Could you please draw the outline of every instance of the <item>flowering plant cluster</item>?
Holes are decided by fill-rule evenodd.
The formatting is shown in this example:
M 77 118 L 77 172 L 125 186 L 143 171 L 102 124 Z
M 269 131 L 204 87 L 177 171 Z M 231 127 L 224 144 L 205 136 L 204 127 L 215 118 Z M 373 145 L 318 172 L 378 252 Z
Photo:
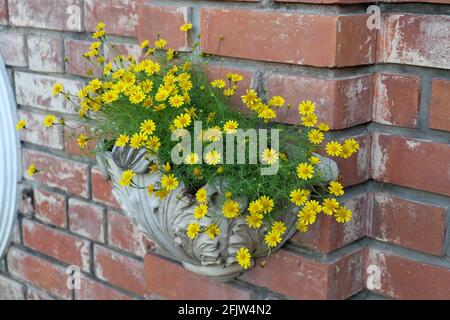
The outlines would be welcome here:
M 65 92 L 62 84 L 55 84 L 54 95 L 61 94 L 75 106 L 81 120 L 89 129 L 78 135 L 77 140 L 80 147 L 85 148 L 90 140 L 98 141 L 96 151 L 111 150 L 114 146 L 146 150 L 152 160 L 148 169 L 149 174 L 159 172 L 162 176 L 158 183 L 146 186 L 137 185 L 133 180 L 135 173 L 131 170 L 124 171 L 119 183 L 122 187 L 145 188 L 150 196 L 162 198 L 181 186 L 180 181 L 195 204 L 194 217 L 196 221 L 187 226 L 187 237 L 194 239 L 201 233 L 206 233 L 211 239 L 220 236 L 220 224 L 225 219 L 233 219 L 243 215 L 249 227 L 265 232 L 265 242 L 269 250 L 278 246 L 286 232 L 286 227 L 279 217 L 283 214 L 298 214 L 297 229 L 305 233 L 319 214 L 333 216 L 338 223 L 349 222 L 352 212 L 338 202 L 344 192 L 342 184 L 337 181 L 326 182 L 318 169 L 321 159 L 315 152 L 326 152 L 329 156 L 348 158 L 360 149 L 356 139 L 347 139 L 343 143 L 326 140 L 325 136 L 329 129 L 328 124 L 318 122 L 316 106 L 312 101 L 298 101 L 298 115 L 301 125 L 289 126 L 274 122 L 280 109 L 295 107 L 287 105 L 283 96 L 261 96 L 253 88 L 246 89 L 241 97 L 245 110 L 238 110 L 229 106 L 244 78 L 239 73 L 230 73 L 225 77 L 211 80 L 206 77 L 206 71 L 212 58 L 199 53 L 200 34 L 196 36 L 191 55 L 179 54 L 168 47 L 169 43 L 158 35 L 156 42 L 144 41 L 140 44 L 143 51 L 141 58 L 120 55 L 108 61 L 101 53 L 102 45 L 115 49 L 108 40 L 103 23 L 99 23 L 89 51 L 83 55 L 87 62 L 99 66 L 103 72 L 102 78 L 92 80 L 76 94 Z M 225 157 L 220 148 L 207 148 L 209 144 L 218 143 L 235 134 L 239 129 L 245 129 L 276 128 L 280 133 L 278 146 L 270 144 L 258 152 L 258 161 L 251 164 L 250 155 L 245 155 L 245 164 L 231 164 L 225 161 Z M 227 188 L 220 215 L 215 216 L 210 210 L 205 185 L 219 179 Z M 178 143 L 173 137 L 181 138 L 189 134 L 205 149 L 202 153 L 191 152 L 184 155 L 182 163 L 173 163 L 172 154 Z M 250 268 L 252 252 L 243 246 L 236 254 L 236 261 L 245 269 Z M 66 121 L 50 114 L 45 119 L 44 126 L 61 125 L 67 126 Z M 279 166 L 275 175 L 261 175 L 259 169 L 275 164 Z M 248 208 L 241 208 L 236 199 L 239 195 L 249 198 Z M 180 32 L 191 32 L 192 24 L 180 26 Z M 40 173 L 33 163 L 28 170 L 30 175 Z M 200 132 L 194 132 L 194 124 L 198 120 L 203 126 Z M 18 130 L 27 129 L 25 121 L 21 119 L 17 125 Z M 213 222 L 205 225 L 202 221 L 207 215 Z M 296 213 L 288 212 L 294 204 L 297 208 Z M 253 142 L 243 139 L 249 148 Z M 262 231 L 263 221 L 267 227 Z

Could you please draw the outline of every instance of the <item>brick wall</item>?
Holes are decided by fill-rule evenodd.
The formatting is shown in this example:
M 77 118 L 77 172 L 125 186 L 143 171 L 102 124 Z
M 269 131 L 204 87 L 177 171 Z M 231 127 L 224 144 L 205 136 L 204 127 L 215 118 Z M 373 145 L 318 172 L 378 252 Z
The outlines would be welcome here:
M 47 170 L 31 179 L 26 175 L 21 183 L 23 193 L 18 223 L 6 258 L 0 262 L 0 298 L 57 299 L 211 298 L 242 299 L 268 298 L 333 299 L 385 297 L 390 298 L 450 298 L 449 216 L 450 190 L 450 29 L 449 0 L 421 0 L 428 4 L 378 1 L 383 13 L 380 30 L 366 28 L 368 2 L 359 0 L 252 0 L 235 1 L 163 0 L 157 1 L 117 0 L 100 1 L 88 0 L 0 0 L 0 52 L 5 59 L 12 79 L 20 115 L 33 130 L 22 132 L 24 168 L 32 161 Z M 202 32 L 202 51 L 224 57 L 212 61 L 245 74 L 249 86 L 284 95 L 289 102 L 296 103 L 302 99 L 313 99 L 319 106 L 322 119 L 330 123 L 337 138 L 356 137 L 362 146 L 358 157 L 341 163 L 347 191 L 346 205 L 354 210 L 354 218 L 348 225 L 339 225 L 324 215 L 305 236 L 296 235 L 283 249 L 272 255 L 265 268 L 256 267 L 231 284 L 220 284 L 187 272 L 177 263 L 147 252 L 152 246 L 120 211 L 111 189 L 92 157 L 88 157 L 78 150 L 70 133 L 57 126 L 44 130 L 41 123 L 47 111 L 66 116 L 71 112 L 63 99 L 51 97 L 51 86 L 59 81 L 74 91 L 83 84 L 86 67 L 79 56 L 89 45 L 89 34 L 99 20 L 105 22 L 114 42 L 125 52 L 139 52 L 136 39 L 152 38 L 158 31 L 177 50 L 186 51 L 191 40 L 180 35 L 177 28 L 186 21 L 193 22 L 195 32 Z M 66 285 L 66 267 L 77 264 L 82 271 L 82 290 L 69 290 Z M 278 118 L 280 122 L 295 123 L 297 118 L 287 110 Z M 63 57 L 68 57 L 75 68 L 66 64 Z M 225 36 L 219 51 L 218 36 Z

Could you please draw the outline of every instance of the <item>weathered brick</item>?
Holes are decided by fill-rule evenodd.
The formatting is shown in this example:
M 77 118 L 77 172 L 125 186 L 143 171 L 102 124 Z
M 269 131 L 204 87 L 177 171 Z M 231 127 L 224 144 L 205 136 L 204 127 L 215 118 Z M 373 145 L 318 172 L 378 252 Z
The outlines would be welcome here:
M 67 286 L 67 275 L 64 267 L 54 264 L 47 260 L 25 252 L 17 248 L 14 247 L 9 250 L 7 258 L 8 268 L 11 274 L 33 284 L 38 287 L 51 292 L 55 295 L 59 296 L 65 299 L 70 299 L 71 291 Z
M 54 0 L 42 0 L 38 1 L 20 0 L 9 0 L 8 4 L 10 24 L 23 27 L 30 27 L 48 29 L 67 31 L 82 31 L 81 20 L 81 0 L 59 0 L 56 6 Z
M 370 236 L 379 240 L 396 244 L 405 247 L 431 254 L 438 255 L 443 255 L 444 251 L 444 241 L 446 230 L 446 208 L 428 204 L 407 200 L 384 193 L 374 193 L 373 214 L 369 232 Z
M 222 283 L 199 276 L 186 270 L 179 264 L 153 254 L 147 254 L 144 261 L 145 269 L 145 281 L 147 290 L 157 295 L 167 299 L 189 300 L 194 299 L 199 299 L 230 300 L 235 299 L 239 300 L 250 299 L 251 292 L 233 285 Z
M 99 22 L 104 22 L 106 25 L 106 33 L 111 34 L 126 36 L 136 36 L 137 32 L 138 18 L 137 10 L 138 0 L 108 0 L 104 1 L 90 0 L 84 0 L 84 25 L 87 31 L 94 31 Z
M 21 140 L 27 142 L 59 150 L 65 149 L 64 148 L 62 132 L 63 130 L 62 126 L 54 126 L 47 128 L 43 125 L 46 114 L 39 112 L 32 112 L 22 109 L 21 108 L 18 112 L 20 119 L 24 119 L 26 122 L 26 126 L 27 130 L 22 130 L 20 133 Z
M 167 47 L 179 51 L 189 51 L 190 49 L 189 33 L 183 32 L 178 29 L 184 24 L 189 22 L 190 8 L 188 7 L 176 6 L 158 6 L 146 4 L 139 5 L 139 18 L 141 22 L 138 27 L 138 35 L 140 42 L 147 39 L 152 42 L 156 40 L 158 34 L 169 42 L 168 43 Z
M 90 264 L 90 258 L 89 241 L 79 238 L 69 234 L 33 221 L 24 219 L 22 222 L 23 228 L 23 237 L 24 245 L 34 250 L 61 261 L 66 264 L 78 266 L 87 272 L 89 272 Z
M 370 31 L 366 26 L 367 15 L 337 16 L 302 14 L 278 11 L 279 12 L 231 9 L 202 8 L 201 13 L 202 51 L 218 55 L 258 60 L 325 67 L 342 66 L 348 66 L 373 63 L 375 51 L 375 31 Z
M 146 246 L 144 242 L 144 236 L 138 228 L 130 219 L 123 215 L 109 210 L 107 219 L 108 221 L 108 243 L 111 245 L 123 250 L 134 254 L 140 257 L 144 257 L 146 250 Z
M 381 31 L 379 38 L 378 51 L 377 58 L 382 62 L 405 64 L 450 69 L 450 62 L 447 58 L 450 54 L 450 17 L 442 15 L 401 14 L 386 14 L 384 17 L 384 27 Z
M 144 266 L 142 262 L 97 245 L 94 246 L 95 266 L 95 274 L 100 279 L 108 282 L 116 286 L 143 296 L 146 292 L 144 281 L 144 273 L 143 275 Z
M 60 38 L 56 37 L 52 37 L 37 35 L 27 35 L 28 56 L 29 66 L 31 70 L 46 72 L 63 72 L 63 65 L 62 42 Z
M 65 49 L 65 53 L 67 61 L 65 62 L 66 66 L 66 72 L 72 74 L 87 77 L 91 77 L 93 76 L 98 77 L 102 75 L 101 68 L 96 64 L 94 60 L 90 61 L 83 57 L 83 54 L 89 51 L 89 48 L 92 41 L 79 40 L 73 39 L 65 39 L 64 43 Z
M 353 251 L 341 257 L 332 263 L 325 263 L 302 256 L 286 250 L 282 249 L 272 254 L 263 268 L 257 265 L 252 269 L 242 274 L 239 279 L 259 286 L 266 287 L 270 290 L 297 299 L 344 299 L 363 289 L 364 250 L 361 249 Z
M 89 157 L 94 159 L 95 155 L 94 151 L 96 146 L 96 142 L 89 134 L 89 129 L 84 125 L 78 121 L 68 121 L 65 123 L 69 126 L 64 127 L 63 133 L 64 137 L 64 148 L 65 152 L 71 155 Z M 88 141 L 86 146 L 82 149 L 79 145 L 77 139 L 81 133 L 87 136 Z
M 99 167 L 93 167 L 91 170 L 92 196 L 93 200 L 103 203 L 107 205 L 115 207 L 120 209 L 120 205 L 117 201 L 112 193 L 112 185 L 111 181 L 107 180 L 107 179 Z
M 65 91 L 75 94 L 83 87 L 82 81 L 58 77 L 53 77 L 23 72 L 15 72 L 16 99 L 18 104 L 52 111 L 71 113 L 75 113 L 73 106 L 73 104 L 68 101 L 61 95 L 53 96 L 53 86 L 58 83 L 62 83 Z
M 83 201 L 73 198 L 69 198 L 69 227 L 72 232 L 99 242 L 104 242 L 104 211 L 102 207 Z
M 0 25 L 8 24 L 8 14 L 6 4 L 7 4 L 7 0 L 0 0 Z
M 418 125 L 418 117 L 420 97 L 420 78 L 416 76 L 394 74 L 378 73 L 375 75 L 374 88 L 373 121 L 383 124 L 405 127 L 416 128 Z
M 80 282 L 80 290 L 75 290 L 75 299 L 78 300 L 129 300 L 133 298 L 128 295 L 122 293 L 117 290 L 103 284 L 82 274 Z
M 22 300 L 25 298 L 24 295 L 24 286 L 18 282 L 2 275 L 0 275 L 0 300 Z
M 28 65 L 27 61 L 26 52 L 26 46 L 24 33 L 14 31 L 4 30 L 0 32 L 0 53 L 4 60 L 6 65 L 21 67 L 25 67 Z
M 37 289 L 30 286 L 27 286 L 26 291 L 26 299 L 29 300 L 53 300 L 55 299 L 48 294 L 47 293 Z
M 317 251 L 328 253 L 336 250 L 365 236 L 366 236 L 366 223 L 370 214 L 371 204 L 370 195 L 366 193 L 354 196 L 344 201 L 344 205 L 353 212 L 352 219 L 347 223 L 343 224 L 339 223 L 332 217 L 324 215 L 319 215 L 317 220 L 306 233 L 298 233 L 291 239 L 291 243 Z
M 450 196 L 450 146 L 449 144 L 398 136 L 394 136 L 383 134 L 374 134 L 372 140 L 372 178 L 378 181 L 386 182 L 445 195 Z
M 35 189 L 34 196 L 35 203 L 36 209 L 35 217 L 44 222 L 61 228 L 67 228 L 67 211 L 66 213 L 67 200 L 65 196 L 63 195 L 41 189 Z
M 416 300 L 427 299 L 433 299 L 446 300 L 450 299 L 450 270 L 447 268 L 410 259 L 406 257 L 397 256 L 391 253 L 385 252 L 375 249 L 369 249 L 367 266 L 376 271 L 368 275 L 366 283 L 371 291 L 390 297 L 400 299 L 412 299 Z
M 108 60 L 111 60 L 119 55 L 132 56 L 136 58 L 141 58 L 143 51 L 143 49 L 137 44 L 120 43 L 116 42 L 111 42 L 111 47 L 109 46 L 105 46 L 104 51 L 105 58 Z
M 432 81 L 432 89 L 430 106 L 429 113 L 429 127 L 433 129 L 443 130 L 450 131 L 450 80 L 434 79 Z
M 328 79 L 302 76 L 298 76 L 275 74 L 270 74 L 267 78 L 269 95 L 280 95 L 286 97 L 286 104 L 290 104 L 292 108 L 279 108 L 277 121 L 285 123 L 294 124 L 300 123 L 300 118 L 297 106 L 303 100 L 310 100 L 316 102 L 319 120 L 328 123 L 332 129 L 340 129 L 349 127 L 363 123 L 371 120 L 371 108 L 373 92 L 373 82 L 372 75 L 366 75 L 349 78 L 339 79 Z
M 88 187 L 87 183 L 88 175 L 88 165 L 69 160 L 55 156 L 50 155 L 46 153 L 29 149 L 23 149 L 24 177 L 47 185 L 51 187 L 55 187 L 79 196 L 88 197 Z M 28 168 L 31 163 L 35 163 L 36 168 L 41 171 L 36 173 L 32 177 L 29 177 L 26 169 Z

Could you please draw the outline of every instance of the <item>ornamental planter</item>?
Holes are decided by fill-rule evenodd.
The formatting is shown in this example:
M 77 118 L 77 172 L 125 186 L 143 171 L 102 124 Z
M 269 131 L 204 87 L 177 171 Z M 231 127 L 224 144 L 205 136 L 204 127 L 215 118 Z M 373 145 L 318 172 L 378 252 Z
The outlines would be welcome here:
M 161 199 L 155 196 L 149 196 L 145 188 L 121 187 L 118 182 L 123 172 L 127 170 L 133 170 L 136 174 L 133 180 L 139 185 L 143 186 L 157 183 L 161 178 L 161 173 L 149 173 L 149 164 L 155 159 L 143 149 L 138 150 L 128 147 L 114 147 L 112 152 L 97 153 L 97 160 L 100 166 L 113 182 L 113 194 L 122 207 L 124 214 L 133 220 L 145 235 L 156 243 L 158 253 L 181 262 L 186 269 L 198 274 L 224 282 L 232 280 L 245 270 L 236 263 L 236 253 L 241 247 L 245 247 L 254 252 L 253 258 L 267 257 L 269 251 L 264 242 L 264 233 L 268 230 L 265 222 L 260 229 L 250 228 L 242 215 L 235 219 L 223 219 L 219 226 L 222 231 L 219 236 L 211 239 L 205 234 L 200 234 L 194 239 L 190 239 L 186 234 L 187 225 L 195 221 L 193 214 L 195 206 L 195 200 L 194 196 L 186 192 L 183 182 L 165 198 Z M 278 250 L 296 232 L 297 209 L 291 204 L 283 208 L 279 206 L 273 210 L 282 210 L 281 219 L 285 224 L 287 229 L 282 242 L 270 251 Z M 210 212 L 220 213 L 222 205 L 225 199 L 225 188 L 221 182 L 203 186 L 207 191 Z M 326 181 L 336 180 L 339 173 L 337 165 L 333 160 L 316 155 L 322 159 L 317 168 Z M 248 205 L 248 199 L 238 196 L 233 199 L 238 202 L 241 212 L 245 211 Z M 212 222 L 206 217 L 199 222 L 203 227 Z M 254 266 L 254 258 L 251 265 Z

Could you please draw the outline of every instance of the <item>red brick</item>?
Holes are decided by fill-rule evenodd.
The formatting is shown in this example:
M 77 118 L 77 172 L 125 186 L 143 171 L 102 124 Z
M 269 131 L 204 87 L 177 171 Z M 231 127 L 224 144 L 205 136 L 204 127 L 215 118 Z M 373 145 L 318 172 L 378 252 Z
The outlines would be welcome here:
M 0 275 L 0 300 L 22 300 L 25 298 L 24 295 L 24 286 L 18 282 L 2 275 Z
M 65 196 L 52 192 L 41 189 L 35 189 L 34 195 L 36 210 L 35 217 L 42 221 L 61 228 L 67 228 L 67 214 L 66 212 L 67 200 Z
M 433 129 L 443 130 L 450 131 L 450 80 L 432 79 L 432 89 L 430 106 L 429 115 L 429 127 Z
M 52 257 L 69 265 L 77 265 L 85 271 L 89 272 L 90 264 L 90 258 L 89 241 L 87 241 L 58 230 L 33 221 L 24 219 L 22 222 L 23 228 L 23 235 L 24 245 L 36 251 L 38 251 L 48 256 Z
M 357 250 L 349 253 L 343 256 L 331 263 L 325 263 L 302 256 L 296 254 L 287 250 L 281 249 L 270 256 L 264 268 L 257 265 L 249 271 L 243 273 L 240 278 L 242 280 L 258 286 L 266 287 L 270 290 L 287 296 L 296 299 L 344 299 L 363 289 L 363 285 L 362 281 L 364 264 L 364 250 Z
M 93 240 L 100 242 L 104 242 L 104 211 L 102 207 L 86 202 L 72 198 L 69 198 L 69 227 L 71 231 L 75 233 Z
M 207 76 L 210 81 L 218 79 L 223 79 L 228 81 L 226 77 L 228 73 L 236 73 L 241 75 L 244 77 L 244 81 L 239 82 L 236 94 L 231 97 L 231 104 L 240 108 L 243 110 L 248 110 L 242 102 L 241 96 L 245 94 L 246 89 L 252 88 L 256 88 L 257 84 L 257 74 L 252 71 L 240 68 L 227 67 L 221 66 L 210 65 L 207 70 Z
M 63 64 L 62 41 L 59 37 L 51 37 L 36 35 L 28 35 L 27 38 L 28 52 L 28 56 L 29 66 L 31 70 L 46 72 L 63 72 Z
M 186 270 L 179 264 L 153 254 L 147 254 L 144 261 L 145 269 L 145 281 L 147 290 L 166 299 L 185 300 L 198 300 L 202 299 L 225 300 L 242 300 L 251 298 L 251 292 L 237 287 L 233 285 L 222 283 L 197 275 Z
M 5 61 L 5 64 L 11 66 L 25 67 L 28 65 L 27 62 L 26 52 L 25 39 L 23 32 L 18 32 L 6 30 L 0 32 L 0 53 Z
M 135 37 L 137 34 L 138 16 L 137 12 L 138 0 L 107 0 L 103 1 L 91 0 L 84 0 L 84 24 L 87 31 L 94 31 L 98 23 L 102 22 L 106 24 L 106 33 L 111 34 Z
M 81 275 L 80 290 L 75 290 L 75 299 L 78 300 L 129 300 L 133 298 L 122 293 L 117 290 L 107 286 L 97 281 L 83 275 Z
M 446 208 L 418 202 L 403 199 L 384 193 L 375 193 L 374 198 L 372 221 L 369 232 L 370 236 L 379 240 L 392 243 L 426 253 L 437 255 L 443 255 L 445 250 L 444 241 L 446 229 Z
M 104 49 L 104 53 L 105 57 L 107 60 L 111 60 L 119 55 L 131 56 L 137 59 L 141 58 L 143 51 L 143 49 L 137 44 L 130 44 L 124 43 L 112 42 L 111 41 L 110 46 L 105 46 Z
M 65 39 L 64 43 L 65 49 L 65 53 L 67 61 L 65 63 L 66 72 L 71 74 L 76 75 L 87 77 L 99 77 L 102 75 L 101 68 L 94 61 L 90 62 L 85 57 L 84 59 L 83 54 L 89 51 L 89 48 L 92 41 L 79 40 L 71 39 Z
M 22 109 L 21 108 L 18 112 L 20 119 L 24 119 L 26 122 L 26 128 L 29 130 L 22 130 L 20 133 L 21 140 L 26 142 L 60 150 L 64 149 L 63 138 L 62 133 L 63 129 L 62 126 L 53 126 L 47 129 L 43 124 L 46 113 L 36 112 L 32 112 Z
M 94 166 L 91 170 L 92 194 L 93 201 L 94 200 L 110 206 L 115 207 L 120 209 L 120 205 L 117 201 L 112 193 L 112 182 L 108 180 L 103 173 L 100 168 Z
M 38 1 L 20 0 L 9 0 L 8 6 L 9 8 L 9 12 L 10 24 L 23 27 L 30 27 L 57 30 L 66 31 L 82 31 L 81 20 L 82 5 L 81 0 L 59 0 L 56 6 L 54 0 L 42 0 Z
M 267 77 L 269 96 L 280 95 L 286 97 L 286 104 L 290 104 L 291 108 L 283 108 L 279 109 L 277 121 L 290 124 L 296 124 L 300 123 L 300 118 L 297 106 L 303 100 L 310 100 L 316 102 L 319 118 L 319 120 L 328 123 L 332 129 L 339 129 L 346 128 L 366 122 L 371 121 L 371 109 L 373 90 L 373 82 L 372 75 L 367 75 L 341 79 L 328 79 L 300 76 L 296 76 L 276 74 L 272 74 Z
M 407 64 L 414 65 L 450 69 L 450 62 L 447 58 L 450 54 L 450 17 L 442 15 L 395 14 L 388 14 L 384 16 L 384 29 L 381 31 L 377 57 L 381 62 Z
M 79 196 L 88 197 L 88 187 L 87 183 L 88 175 L 88 165 L 69 160 L 55 156 L 50 155 L 46 153 L 29 149 L 23 149 L 24 177 L 47 185 L 51 187 L 55 187 Z M 40 172 L 39 172 L 30 177 L 28 176 L 27 169 L 32 162 Z
M 140 257 L 144 257 L 146 250 L 146 246 L 144 242 L 144 235 L 132 221 L 127 217 L 121 214 L 110 211 L 108 213 L 108 243 L 113 246 L 123 250 L 134 254 Z
M 450 145 L 445 143 L 441 143 L 398 136 L 393 136 L 382 134 L 374 134 L 372 142 L 372 177 L 376 180 L 432 192 L 449 196 L 450 192 Z
M 96 140 L 91 138 L 89 134 L 90 131 L 87 126 L 82 124 L 78 121 L 68 121 L 65 123 L 69 126 L 64 128 L 63 132 L 64 138 L 64 148 L 65 152 L 71 155 L 80 156 L 90 157 L 95 159 Z M 88 137 L 87 146 L 81 149 L 77 141 L 78 137 L 82 133 Z
M 40 290 L 27 286 L 26 291 L 26 300 L 53 300 L 55 299 L 48 294 Z
M 286 3 L 309 3 L 328 4 L 342 4 L 361 3 L 365 3 L 368 1 L 366 0 L 274 0 L 275 2 Z
M 96 245 L 94 246 L 95 266 L 95 274 L 100 279 L 108 282 L 116 286 L 143 296 L 146 292 L 144 281 L 144 267 L 143 263 L 139 261 L 100 246 Z
M 370 213 L 371 206 L 370 195 L 366 193 L 358 195 L 344 201 L 344 205 L 353 212 L 352 219 L 346 224 L 337 223 L 333 217 L 323 215 L 319 215 L 316 223 L 312 225 L 308 232 L 304 233 L 297 233 L 290 241 L 296 245 L 303 246 L 311 250 L 328 253 L 336 250 L 365 236 L 366 236 L 366 223 Z
M 8 268 L 11 274 L 33 284 L 38 287 L 53 293 L 53 294 L 61 297 L 65 299 L 70 299 L 71 295 L 71 290 L 68 289 L 67 284 L 67 275 L 64 267 L 54 264 L 47 260 L 35 256 L 14 247 L 9 250 L 7 258 Z
M 7 1 L 8 0 L 0 0 L 0 25 L 8 24 L 8 14 L 6 5 Z
M 321 67 L 348 66 L 373 63 L 375 51 L 374 49 L 375 31 L 370 31 L 366 26 L 367 15 L 334 16 L 302 14 L 287 12 L 267 12 L 252 10 L 202 8 L 201 13 L 202 51 L 218 55 L 267 61 L 316 66 Z M 220 41 L 221 36 L 225 38 Z
M 418 117 L 420 97 L 420 78 L 416 76 L 393 74 L 378 73 L 375 75 L 374 90 L 373 121 L 383 124 L 405 127 L 414 128 L 418 127 Z
M 72 103 L 68 101 L 61 95 L 53 96 L 52 88 L 57 83 L 62 83 L 65 91 L 75 94 L 83 87 L 83 82 L 78 80 L 74 80 L 58 77 L 53 77 L 30 73 L 22 72 L 15 72 L 16 99 L 18 104 L 46 110 L 53 112 L 58 112 L 75 113 Z
M 158 34 L 168 41 L 167 47 L 179 51 L 190 51 L 189 34 L 178 29 L 184 24 L 189 22 L 190 9 L 189 7 L 173 6 L 157 6 L 145 4 L 139 5 L 139 18 L 141 22 L 138 27 L 138 32 L 139 42 L 147 39 L 152 42 L 156 40 Z
M 427 299 L 433 299 L 446 300 L 450 299 L 450 269 L 410 259 L 374 249 L 370 249 L 367 264 L 369 266 L 373 265 L 379 268 L 379 279 L 377 279 L 378 273 L 375 273 L 366 280 L 373 292 L 398 299 L 412 299 L 416 300 Z

